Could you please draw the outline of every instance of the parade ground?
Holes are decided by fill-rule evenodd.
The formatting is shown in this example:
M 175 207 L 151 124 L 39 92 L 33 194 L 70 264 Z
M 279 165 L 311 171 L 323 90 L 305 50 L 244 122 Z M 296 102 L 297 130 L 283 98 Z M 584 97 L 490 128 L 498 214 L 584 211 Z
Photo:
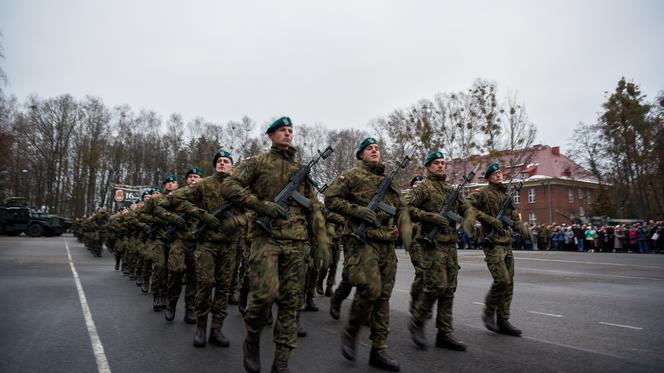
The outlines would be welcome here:
M 454 308 L 456 337 L 468 345 L 466 353 L 434 348 L 435 332 L 432 320 L 426 324 L 430 347 L 424 351 L 416 349 L 407 330 L 409 293 L 414 271 L 406 252 L 399 250 L 397 281 L 392 295 L 389 351 L 400 361 L 403 372 L 664 372 L 664 255 L 521 251 L 515 252 L 515 284 L 511 323 L 523 330 L 523 337 L 518 338 L 491 333 L 484 328 L 480 318 L 485 295 L 492 282 L 481 251 L 463 250 L 459 252 L 460 270 Z M 211 346 L 197 348 L 192 345 L 195 326 L 183 323 L 183 301 L 179 302 L 175 321 L 170 323 L 152 309 L 152 295 L 143 295 L 136 285 L 113 268 L 114 257 L 105 250 L 103 258 L 94 258 L 72 235 L 50 238 L 0 237 L 0 372 L 242 372 L 242 348 L 244 325 L 236 306 L 231 306 L 223 330 L 232 343 L 228 349 Z M 315 300 L 321 311 L 301 313 L 301 321 L 308 335 L 300 339 L 289 363 L 292 372 L 380 372 L 368 365 L 370 343 L 367 329 L 363 330 L 358 340 L 358 359 L 354 362 L 345 361 L 340 352 L 340 336 L 352 297 L 343 303 L 341 321 L 332 320 L 328 313 L 329 298 L 318 296 Z M 269 371 L 274 348 L 271 327 L 265 327 L 261 344 L 263 372 Z

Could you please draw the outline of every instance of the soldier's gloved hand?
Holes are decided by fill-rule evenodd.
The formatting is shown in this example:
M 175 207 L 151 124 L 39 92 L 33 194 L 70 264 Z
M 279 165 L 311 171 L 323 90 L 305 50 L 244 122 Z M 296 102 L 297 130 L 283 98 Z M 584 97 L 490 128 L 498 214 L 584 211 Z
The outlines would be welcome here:
M 171 216 L 169 220 L 174 225 L 181 228 L 186 226 L 186 221 L 180 216 L 175 214 Z
M 374 226 L 378 226 L 378 219 L 376 213 L 370 209 L 362 206 L 358 206 L 355 208 L 354 215 L 357 217 Z
M 423 221 L 424 220 L 428 223 L 433 224 L 445 230 L 447 230 L 448 226 L 448 222 L 447 218 L 443 217 L 438 214 L 434 213 L 427 213 L 424 217 Z
M 225 232 L 231 232 L 238 227 L 238 222 L 237 224 L 235 216 L 231 218 L 225 219 L 221 222 L 220 231 Z
M 260 204 L 258 212 L 261 214 L 268 216 L 272 218 L 276 218 L 280 217 L 287 218 L 288 214 L 287 209 L 276 203 L 269 201 L 264 201 Z
M 200 220 L 205 224 L 215 229 L 219 228 L 221 225 L 221 221 L 215 217 L 215 216 L 208 213 L 204 213 L 206 214 L 202 215 Z
M 484 217 L 484 221 L 492 227 L 492 228 L 497 231 L 495 232 L 500 234 L 504 233 L 504 230 L 503 223 L 495 218 L 488 215 Z

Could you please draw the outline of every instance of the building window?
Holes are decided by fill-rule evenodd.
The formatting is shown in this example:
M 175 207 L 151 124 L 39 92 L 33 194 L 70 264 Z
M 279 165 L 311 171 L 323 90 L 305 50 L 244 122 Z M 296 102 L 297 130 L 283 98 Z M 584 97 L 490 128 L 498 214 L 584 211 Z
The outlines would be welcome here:
M 536 201 L 536 192 L 534 188 L 529 188 L 528 191 L 528 202 L 531 203 L 535 203 Z
M 524 172 L 520 174 L 520 178 L 523 179 L 528 179 L 529 175 L 527 172 Z
M 579 199 L 583 199 L 583 191 L 582 189 L 578 189 L 578 197 Z
M 568 190 L 568 202 L 570 203 L 574 203 L 574 193 L 572 189 L 570 187 Z
M 514 204 L 519 205 L 520 203 L 520 193 L 515 193 L 513 200 Z
M 592 202 L 592 195 L 591 190 L 587 190 L 587 193 L 586 198 L 587 204 L 591 204 Z
M 529 213 L 529 222 L 531 225 L 535 225 L 537 221 L 537 219 L 535 213 Z
M 585 215 L 585 211 L 583 207 L 579 207 L 579 215 L 580 217 L 584 217 Z

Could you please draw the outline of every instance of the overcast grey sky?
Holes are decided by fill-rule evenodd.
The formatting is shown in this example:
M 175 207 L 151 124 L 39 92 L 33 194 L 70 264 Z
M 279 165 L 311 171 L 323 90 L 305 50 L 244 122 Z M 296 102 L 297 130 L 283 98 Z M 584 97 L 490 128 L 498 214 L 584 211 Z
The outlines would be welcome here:
M 349 127 L 370 129 L 368 121 L 437 93 L 467 90 L 477 77 L 497 81 L 501 97 L 516 90 L 538 130 L 538 142 L 565 147 L 573 127 L 580 121 L 594 122 L 604 100 L 604 92 L 613 90 L 621 76 L 634 80 L 651 99 L 664 88 L 664 1 L 416 1 L 218 1 L 180 1 L 0 0 L 0 28 L 5 57 L 0 63 L 10 79 L 6 91 L 22 99 L 33 92 L 45 98 L 67 93 L 79 98 L 87 94 L 100 96 L 108 106 L 127 103 L 134 109 L 146 108 L 158 111 L 164 119 L 172 112 L 182 113 L 187 121 L 198 115 L 214 122 L 222 122 L 248 115 L 259 123 L 279 115 L 290 115 L 295 122 L 319 123 L 331 129 Z

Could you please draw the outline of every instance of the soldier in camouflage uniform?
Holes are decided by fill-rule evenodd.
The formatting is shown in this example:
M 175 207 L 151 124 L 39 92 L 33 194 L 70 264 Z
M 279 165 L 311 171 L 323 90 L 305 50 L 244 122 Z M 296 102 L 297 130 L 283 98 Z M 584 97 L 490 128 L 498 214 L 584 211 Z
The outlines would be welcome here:
M 513 293 L 514 269 L 514 257 L 512 253 L 511 243 L 512 239 L 510 229 L 501 222 L 495 218 L 499 212 L 502 202 L 508 195 L 507 185 L 503 184 L 503 176 L 499 164 L 493 163 L 488 166 L 484 176 L 488 181 L 488 186 L 484 187 L 477 192 L 469 196 L 469 200 L 477 212 L 477 219 L 481 222 L 483 234 L 488 235 L 491 231 L 495 232 L 493 248 L 484 243 L 483 248 L 485 260 L 492 276 L 493 282 L 485 300 L 485 306 L 482 318 L 487 329 L 496 332 L 520 337 L 522 331 L 516 328 L 508 321 L 510 314 L 510 307 Z M 521 222 L 518 214 L 512 203 L 506 215 L 515 221 L 514 228 L 521 234 L 527 234 L 527 230 Z
M 212 324 L 209 339 L 209 343 L 223 347 L 229 347 L 229 342 L 222 332 L 223 323 L 227 313 L 228 299 L 239 238 L 238 228 L 243 224 L 242 220 L 244 216 L 239 210 L 235 209 L 228 211 L 232 216 L 221 221 L 212 214 L 226 202 L 221 193 L 221 186 L 224 180 L 228 178 L 233 166 L 233 159 L 230 153 L 224 150 L 220 150 L 215 154 L 212 162 L 215 167 L 215 175 L 203 179 L 184 193 L 175 197 L 180 200 L 178 210 L 196 218 L 211 227 L 199 239 L 198 247 L 194 255 L 197 281 L 197 289 L 195 301 L 196 323 L 197 327 L 194 338 L 194 346 L 204 347 L 206 343 L 208 314 L 212 312 Z
M 100 207 L 96 213 L 92 216 L 90 226 L 90 244 L 91 250 L 94 256 L 98 257 L 102 257 L 102 254 L 104 243 L 106 240 L 106 225 L 109 219 L 109 215 L 107 211 L 106 207 Z
M 341 235 L 345 221 L 345 220 L 341 215 L 326 211 L 325 217 L 328 236 L 331 240 L 330 253 L 330 261 L 328 265 L 322 264 L 317 281 L 317 291 L 320 295 L 324 295 L 327 297 L 331 297 L 333 292 L 341 248 Z M 323 290 L 323 284 L 326 278 L 327 278 L 325 290 Z
M 431 318 L 433 306 L 437 303 L 436 327 L 438 331 L 436 339 L 436 346 L 462 351 L 467 348 L 452 335 L 452 313 L 454 294 L 457 286 L 458 268 L 456 223 L 439 214 L 449 195 L 454 189 L 446 180 L 444 156 L 441 151 L 430 152 L 423 165 L 427 168 L 427 179 L 411 192 L 409 198 L 410 211 L 414 221 L 421 222 L 421 228 L 416 237 L 415 249 L 410 252 L 414 267 L 420 269 L 420 280 L 416 277 L 415 281 L 420 281 L 422 288 L 412 292 L 411 307 L 412 318 L 409 327 L 413 341 L 418 347 L 423 349 L 427 346 L 424 331 L 424 322 Z M 473 208 L 460 196 L 453 204 L 451 212 L 466 217 L 465 229 L 472 234 Z M 424 238 L 437 226 L 438 232 L 432 242 Z
M 409 312 L 413 314 L 413 304 L 412 300 L 419 298 L 423 288 L 423 271 L 420 265 L 421 261 L 421 245 L 413 244 L 408 253 L 414 268 L 415 274 L 413 283 L 411 285 L 411 290 L 410 292 L 411 300 L 409 304 Z M 413 194 L 412 193 L 414 189 L 425 180 L 424 176 L 419 175 L 412 178 L 410 182 L 410 190 L 405 194 L 404 198 L 408 204 L 409 203 Z M 415 221 L 413 223 L 413 237 L 417 238 L 420 232 L 420 226 L 419 222 Z
M 305 181 L 297 188 L 300 194 L 312 200 L 312 209 L 308 210 L 298 204 L 293 204 L 287 209 L 271 201 L 288 183 L 290 178 L 301 166 L 295 159 L 295 149 L 291 145 L 293 134 L 290 118 L 282 117 L 270 125 L 266 132 L 272 143 L 270 150 L 243 163 L 239 168 L 237 177 L 228 177 L 223 184 L 223 196 L 232 202 L 255 211 L 258 216 L 267 216 L 274 219 L 270 232 L 266 232 L 254 222 L 250 222 L 249 238 L 251 246 L 248 262 L 251 297 L 244 316 L 247 335 L 244 344 L 244 367 L 249 372 L 260 372 L 259 340 L 269 312 L 276 299 L 278 312 L 274 329 L 275 353 L 272 372 L 288 372 L 288 362 L 291 352 L 296 346 L 298 328 L 297 313 L 302 301 L 301 297 L 306 271 L 305 261 L 309 249 L 308 240 L 309 226 L 318 237 L 319 246 L 328 245 L 321 208 L 311 184 Z
M 143 206 L 138 213 L 138 218 L 143 228 L 141 244 L 139 246 L 140 264 L 139 271 L 139 275 L 141 279 L 141 290 L 145 295 L 150 291 L 153 268 L 155 260 L 154 250 L 156 237 L 161 219 L 157 218 L 153 213 L 155 200 L 158 200 L 161 196 L 161 191 L 155 188 L 151 190 L 150 198 L 146 200 Z M 153 311 L 158 312 L 165 308 L 166 305 L 154 290 L 153 287 Z
M 174 320 L 176 307 L 182 288 L 182 281 L 184 276 L 186 282 L 185 299 L 185 310 L 184 321 L 189 324 L 196 324 L 195 311 L 195 300 L 197 284 L 194 255 L 196 248 L 193 233 L 197 224 L 197 220 L 190 217 L 186 219 L 179 215 L 180 207 L 179 202 L 186 193 L 200 180 L 203 173 L 199 167 L 193 167 L 185 175 L 186 186 L 173 192 L 157 204 L 155 211 L 162 219 L 170 221 L 173 226 L 168 232 L 173 238 L 170 246 L 167 265 L 168 272 L 167 287 L 168 304 L 164 314 L 166 321 Z
M 377 213 L 366 207 L 378 189 L 379 185 L 385 177 L 385 166 L 380 161 L 380 147 L 374 138 L 368 138 L 362 141 L 356 154 L 356 158 L 362 161 L 361 165 L 345 171 L 330 187 L 326 193 L 325 204 L 330 211 L 340 214 L 348 218 L 344 233 L 348 256 L 348 275 L 351 282 L 357 289 L 351 309 L 347 326 L 342 335 L 342 353 L 346 359 L 353 361 L 356 356 L 356 339 L 363 323 L 369 320 L 370 324 L 372 345 L 369 363 L 373 366 L 390 371 L 400 371 L 400 364 L 387 353 L 387 338 L 389 331 L 389 302 L 394 285 L 397 267 L 397 260 L 395 252 L 395 243 L 399 227 L 403 235 L 404 244 L 409 248 L 412 231 L 407 206 L 401 199 L 399 189 L 394 182 L 382 202 L 395 208 L 399 216 L 391 216 L 381 211 Z M 361 222 L 366 222 L 369 226 L 366 233 L 366 240 L 360 240 L 351 234 Z

